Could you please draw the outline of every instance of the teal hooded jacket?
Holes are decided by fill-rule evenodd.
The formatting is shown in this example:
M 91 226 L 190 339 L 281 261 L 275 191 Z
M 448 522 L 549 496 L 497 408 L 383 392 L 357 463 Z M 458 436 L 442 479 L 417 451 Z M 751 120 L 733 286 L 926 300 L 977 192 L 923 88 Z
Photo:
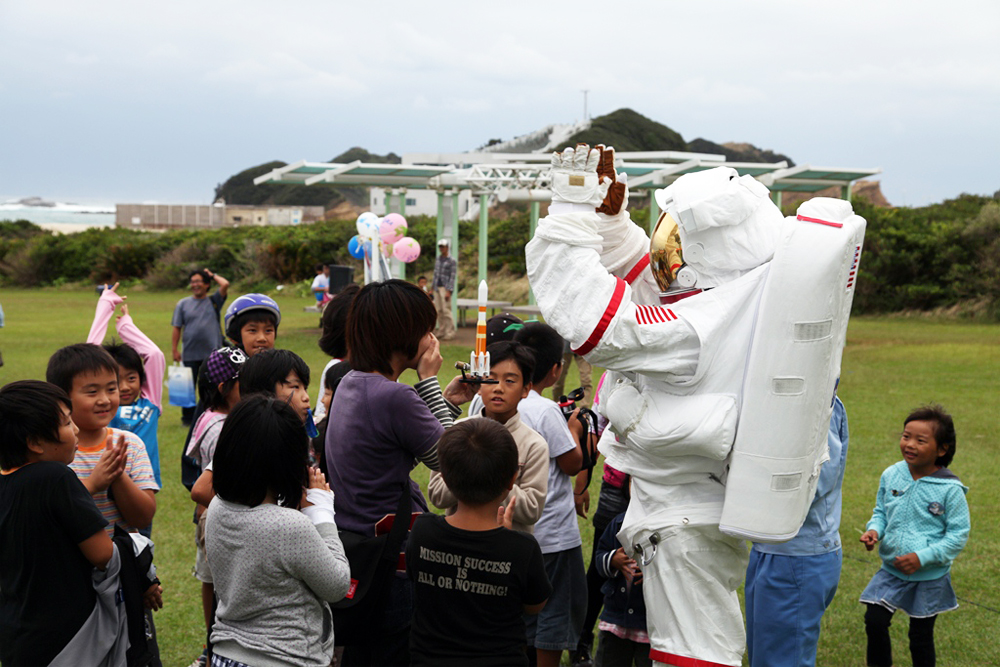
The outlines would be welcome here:
M 878 531 L 880 539 L 879 553 L 885 570 L 899 578 L 908 581 L 924 581 L 940 578 L 949 572 L 952 563 L 966 544 L 970 530 L 970 515 L 965 496 L 968 490 L 950 470 L 943 468 L 930 475 L 914 480 L 905 461 L 901 461 L 886 469 L 882 474 L 875 508 L 866 529 Z M 922 566 L 912 574 L 905 574 L 892 566 L 895 557 L 915 552 Z

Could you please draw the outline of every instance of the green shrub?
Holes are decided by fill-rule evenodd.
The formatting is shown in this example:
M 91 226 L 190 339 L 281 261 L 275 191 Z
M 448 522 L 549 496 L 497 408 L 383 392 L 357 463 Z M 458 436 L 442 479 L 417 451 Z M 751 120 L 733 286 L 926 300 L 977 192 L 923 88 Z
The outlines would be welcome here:
M 156 233 L 114 228 L 91 229 L 76 234 L 56 235 L 24 220 L 0 223 L 0 280 L 8 284 L 27 286 L 142 279 L 153 289 L 175 289 L 185 284 L 190 271 L 208 266 L 237 284 L 266 286 L 312 279 L 317 262 L 355 266 L 358 280 L 363 272 L 359 261 L 350 257 L 346 244 L 356 233 L 355 220 L 332 220 L 290 227 L 245 227 L 204 230 L 178 230 Z M 1000 201 L 990 197 L 963 195 L 955 199 L 921 208 L 879 208 L 863 200 L 854 202 L 855 211 L 868 221 L 854 306 L 857 313 L 879 313 L 912 310 L 950 309 L 976 317 L 1000 319 Z M 490 219 L 488 272 L 506 271 L 513 283 L 525 272 L 524 245 L 528 241 L 530 216 L 527 207 L 514 206 L 506 217 Z M 453 251 L 459 262 L 458 292 L 464 296 L 474 295 L 478 279 L 478 219 L 459 223 L 460 245 Z M 433 276 L 437 222 L 430 216 L 410 216 L 408 234 L 421 243 L 422 255 L 407 268 L 407 277 Z M 648 229 L 648 207 L 632 210 L 632 219 L 644 229 Z

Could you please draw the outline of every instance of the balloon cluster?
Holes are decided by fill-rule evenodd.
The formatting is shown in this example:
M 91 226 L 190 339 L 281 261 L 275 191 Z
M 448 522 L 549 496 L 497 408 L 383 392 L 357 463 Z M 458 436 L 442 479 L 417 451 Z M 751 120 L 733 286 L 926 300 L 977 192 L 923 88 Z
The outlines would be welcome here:
M 374 247 L 386 257 L 394 257 L 401 262 L 410 263 L 419 258 L 421 250 L 419 243 L 411 237 L 407 236 L 408 224 L 404 217 L 397 213 L 390 213 L 382 218 L 371 212 L 364 212 L 357 220 L 358 234 L 349 240 L 348 249 L 351 256 L 357 259 L 363 259 L 366 255 L 371 257 Z

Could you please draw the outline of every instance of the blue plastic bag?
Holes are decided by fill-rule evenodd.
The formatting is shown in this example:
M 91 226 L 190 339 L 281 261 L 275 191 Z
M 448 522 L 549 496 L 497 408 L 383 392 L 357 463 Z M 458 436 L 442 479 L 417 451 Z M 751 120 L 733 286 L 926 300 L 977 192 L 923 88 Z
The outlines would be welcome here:
M 196 406 L 197 402 L 193 374 L 191 368 L 175 363 L 168 370 L 167 386 L 170 405 L 185 408 Z

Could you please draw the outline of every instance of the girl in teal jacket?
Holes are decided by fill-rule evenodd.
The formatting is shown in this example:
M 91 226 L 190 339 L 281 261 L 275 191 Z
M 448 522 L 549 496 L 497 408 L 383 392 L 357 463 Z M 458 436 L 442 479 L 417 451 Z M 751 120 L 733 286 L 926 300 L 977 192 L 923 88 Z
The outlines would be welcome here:
M 958 607 L 950 577 L 950 566 L 966 544 L 970 528 L 970 517 L 965 495 L 968 490 L 947 467 L 955 454 L 956 440 L 953 419 L 939 405 L 917 409 L 905 419 L 899 446 L 904 459 L 883 471 L 872 517 L 860 541 L 871 551 L 878 542 L 882 566 L 862 593 L 860 601 L 867 606 L 865 621 L 868 638 L 867 664 L 876 667 L 893 665 L 888 628 L 895 609 L 903 609 L 910 617 L 910 649 L 914 667 L 934 666 L 936 662 L 933 634 L 934 623 L 938 614 Z

